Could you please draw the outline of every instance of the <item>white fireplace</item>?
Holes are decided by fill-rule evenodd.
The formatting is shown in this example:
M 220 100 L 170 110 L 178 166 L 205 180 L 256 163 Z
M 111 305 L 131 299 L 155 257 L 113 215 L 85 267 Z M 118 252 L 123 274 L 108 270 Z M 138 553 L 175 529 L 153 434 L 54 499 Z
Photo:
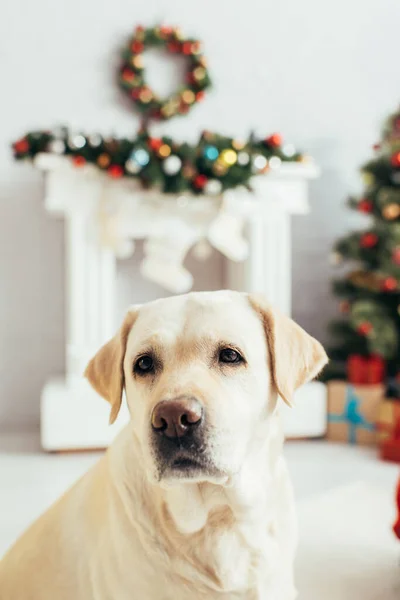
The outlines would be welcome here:
M 66 324 L 66 354 L 65 377 L 48 380 L 43 390 L 41 400 L 41 440 L 43 448 L 49 451 L 106 447 L 128 418 L 125 403 L 115 424 L 108 426 L 109 406 L 92 389 L 82 374 L 89 359 L 102 344 L 113 335 L 119 324 L 115 322 L 116 260 L 132 252 L 135 239 L 145 239 L 147 246 L 147 256 L 142 267 L 144 275 L 152 269 L 161 255 L 157 249 L 161 242 L 169 246 L 176 292 L 189 288 L 191 275 L 179 266 L 185 253 L 195 244 L 208 239 L 232 259 L 226 261 L 225 287 L 245 291 L 260 292 L 287 314 L 291 313 L 291 215 L 309 212 L 308 181 L 319 174 L 314 163 L 283 163 L 280 169 L 252 180 L 253 193 L 242 189 L 230 191 L 225 198 L 205 197 L 198 198 L 168 197 L 152 192 L 146 192 L 127 180 L 112 180 L 93 167 L 76 168 L 64 157 L 43 154 L 37 157 L 36 165 L 45 172 L 45 208 L 51 215 L 65 219 Z M 285 426 L 289 436 L 318 436 L 325 432 L 325 391 L 322 384 L 315 383 L 300 390 L 297 395 L 297 407 L 291 412 L 285 410 Z M 223 221 L 218 226 L 223 235 L 211 235 L 213 226 L 222 215 Z M 241 240 L 238 230 L 245 220 L 245 239 Z M 228 245 L 230 227 L 237 243 Z M 179 235 L 171 236 L 172 229 L 179 226 Z

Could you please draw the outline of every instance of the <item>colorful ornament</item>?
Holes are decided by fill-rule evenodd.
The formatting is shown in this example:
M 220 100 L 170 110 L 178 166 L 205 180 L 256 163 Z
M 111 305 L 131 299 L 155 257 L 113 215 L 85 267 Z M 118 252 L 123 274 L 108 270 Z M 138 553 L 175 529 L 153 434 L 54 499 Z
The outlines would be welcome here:
M 375 247 L 377 244 L 379 239 L 377 235 L 373 232 L 369 232 L 364 234 L 360 237 L 360 246 L 363 248 L 367 249 Z
M 396 168 L 400 167 L 400 152 L 396 152 L 398 153 L 393 154 L 391 158 L 391 164 Z
M 265 172 L 268 168 L 268 161 L 264 156 L 260 154 L 257 154 L 253 156 L 252 164 L 254 173 L 258 173 Z
M 248 165 L 250 161 L 250 157 L 249 153 L 244 151 L 240 151 L 238 154 L 237 161 L 240 166 L 244 166 Z
M 292 144 L 285 144 L 282 148 L 282 152 L 286 157 L 291 158 L 296 154 L 296 149 L 294 145 Z
M 91 147 L 95 148 L 100 146 L 103 140 L 102 136 L 99 134 L 91 134 L 87 139 L 88 143 Z
M 86 164 L 86 160 L 84 157 L 80 155 L 77 155 L 72 158 L 72 160 L 73 162 L 76 167 L 82 167 Z
M 382 290 L 386 292 L 391 292 L 397 290 L 398 286 L 397 280 L 393 277 L 388 277 L 383 280 L 382 285 Z
M 279 169 L 281 166 L 282 161 L 281 160 L 278 156 L 273 156 L 269 159 L 268 163 L 269 167 L 274 170 Z
M 232 149 L 225 149 L 220 153 L 220 157 L 219 158 L 221 162 L 229 167 L 235 164 L 237 160 L 237 153 Z
M 182 164 L 181 158 L 176 155 L 170 155 L 163 161 L 162 166 L 163 171 L 168 175 L 172 176 L 177 174 L 180 171 Z
M 330 254 L 330 258 L 329 260 L 332 265 L 337 266 L 343 262 L 343 258 L 342 254 L 336 251 L 335 251 Z
M 211 161 L 215 161 L 218 158 L 219 154 L 217 147 L 210 145 L 209 145 L 204 148 L 204 157 Z
M 274 148 L 278 147 L 282 145 L 282 136 L 279 134 L 277 132 L 266 138 L 266 143 L 270 146 Z
M 400 247 L 396 247 L 393 252 L 392 255 L 392 261 L 398 266 L 400 266 Z
M 358 333 L 363 336 L 367 336 L 372 332 L 373 328 L 372 324 L 366 320 L 358 325 L 357 330 Z
M 162 144 L 158 150 L 158 153 L 160 157 L 164 158 L 168 157 L 171 153 L 171 147 L 167 144 Z
M 86 139 L 83 135 L 79 134 L 75 134 L 77 135 L 70 136 L 68 139 L 68 146 L 73 150 L 78 149 L 82 149 L 86 144 Z
M 382 213 L 385 219 L 390 220 L 394 220 L 400 216 L 400 207 L 399 205 L 394 203 L 390 203 L 383 208 Z
M 14 143 L 13 147 L 16 153 L 21 154 L 28 152 L 29 148 L 29 144 L 27 140 L 23 138 Z
M 370 200 L 366 199 L 361 199 L 363 200 L 360 200 L 357 207 L 360 212 L 367 213 L 371 213 L 373 210 L 373 204 Z
M 110 165 L 108 168 L 108 174 L 113 178 L 119 178 L 123 176 L 124 172 L 124 170 L 122 166 L 114 164 L 115 165 Z
M 196 176 L 193 181 L 193 184 L 196 188 L 201 189 L 205 186 L 208 180 L 206 176 L 202 174 L 200 174 Z
M 152 150 L 157 151 L 159 150 L 163 143 L 162 139 L 158 138 L 149 138 L 148 143 L 149 146 Z
M 64 141 L 60 139 L 55 139 L 48 143 L 48 150 L 52 153 L 60 155 L 64 154 L 66 149 L 66 145 Z
M 223 187 L 221 181 L 214 179 L 210 179 L 206 184 L 204 187 L 204 191 L 206 194 L 213 195 L 217 195 L 221 193 Z
M 99 167 L 104 169 L 109 167 L 108 166 L 110 165 L 111 161 L 111 157 L 107 153 L 103 153 L 99 155 L 97 159 L 97 163 L 99 166 Z

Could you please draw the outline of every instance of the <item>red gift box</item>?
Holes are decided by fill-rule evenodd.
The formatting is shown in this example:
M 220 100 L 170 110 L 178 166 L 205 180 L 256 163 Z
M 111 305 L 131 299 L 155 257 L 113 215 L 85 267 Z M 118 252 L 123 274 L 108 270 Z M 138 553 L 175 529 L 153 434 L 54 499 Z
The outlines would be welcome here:
M 393 528 L 395 533 L 400 540 L 400 479 L 398 484 L 397 491 L 397 497 L 396 495 L 397 505 L 398 517 L 396 522 Z
M 347 361 L 347 380 L 351 383 L 357 385 L 369 384 L 371 385 L 381 383 L 384 381 L 386 373 L 386 365 L 384 360 L 381 356 L 377 355 L 364 356 L 356 354 L 350 356 Z

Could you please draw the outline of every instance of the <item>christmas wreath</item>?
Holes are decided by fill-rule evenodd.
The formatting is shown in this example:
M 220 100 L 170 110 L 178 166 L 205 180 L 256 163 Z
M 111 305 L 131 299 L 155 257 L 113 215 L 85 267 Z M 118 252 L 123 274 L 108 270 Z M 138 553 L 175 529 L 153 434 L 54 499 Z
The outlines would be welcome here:
M 205 91 L 211 84 L 205 59 L 201 52 L 201 45 L 200 41 L 183 37 L 179 29 L 166 26 L 160 26 L 152 28 L 146 28 L 138 26 L 122 54 L 122 62 L 119 74 L 119 84 L 133 102 L 145 116 L 160 119 L 168 119 L 176 115 L 186 114 L 195 103 L 203 99 Z M 165 99 L 160 99 L 147 83 L 143 62 L 142 53 L 152 47 L 161 47 L 174 54 L 181 54 L 188 58 L 188 70 L 185 84 L 175 93 Z

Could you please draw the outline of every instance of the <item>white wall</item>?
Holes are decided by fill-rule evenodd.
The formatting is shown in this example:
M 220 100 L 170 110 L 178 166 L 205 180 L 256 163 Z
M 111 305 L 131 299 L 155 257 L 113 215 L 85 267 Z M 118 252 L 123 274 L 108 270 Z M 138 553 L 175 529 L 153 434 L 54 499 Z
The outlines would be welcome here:
M 151 25 L 160 20 L 181 25 L 186 32 L 203 38 L 216 86 L 205 102 L 186 118 L 170 121 L 163 130 L 183 139 L 193 139 L 203 127 L 245 137 L 251 128 L 259 132 L 281 131 L 287 139 L 313 154 L 323 171 L 321 179 L 312 185 L 312 216 L 296 218 L 294 226 L 294 316 L 313 333 L 324 339 L 326 323 L 333 311 L 328 282 L 331 275 L 326 258 L 333 239 L 350 225 L 350 215 L 342 207 L 345 195 L 358 184 L 356 167 L 369 156 L 382 119 L 399 101 L 398 38 L 400 3 L 396 0 L 302 0 L 236 0 L 148 0 L 141 2 L 130 0 L 10 0 L 3 5 L 0 32 L 0 427 L 31 426 L 38 423 L 40 389 L 47 376 L 63 372 L 64 329 L 63 225 L 43 213 L 41 176 L 29 166 L 13 163 L 7 144 L 28 129 L 48 127 L 62 122 L 91 131 L 133 133 L 138 123 L 134 115 L 124 108 L 113 82 L 117 50 L 132 26 L 139 23 Z M 128 302 L 158 294 L 161 290 L 137 278 L 137 259 L 121 264 L 119 279 L 119 313 Z M 222 261 L 216 256 L 210 263 L 198 267 L 197 287 L 218 287 L 222 282 Z

